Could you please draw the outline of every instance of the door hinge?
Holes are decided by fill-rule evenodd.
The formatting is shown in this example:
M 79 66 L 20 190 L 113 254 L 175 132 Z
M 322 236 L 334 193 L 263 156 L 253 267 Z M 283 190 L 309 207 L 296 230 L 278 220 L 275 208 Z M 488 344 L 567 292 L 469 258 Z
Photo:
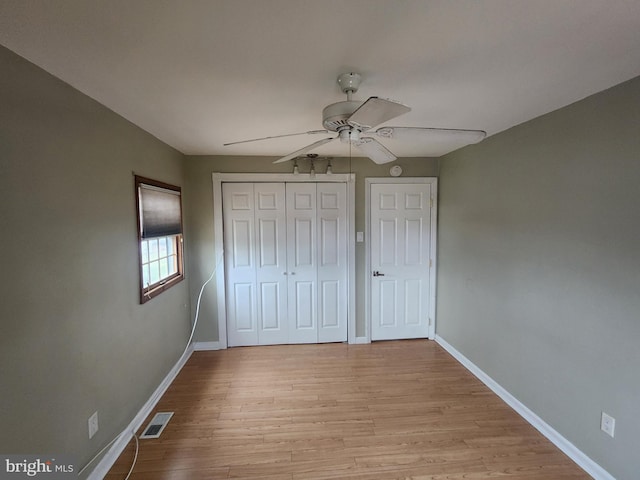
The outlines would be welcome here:
M 428 320 L 428 325 L 431 326 L 432 324 L 432 320 L 430 317 Z
M 432 268 L 433 263 L 431 257 L 429 260 L 429 268 Z
M 434 201 L 433 197 L 430 197 L 430 208 L 433 208 Z

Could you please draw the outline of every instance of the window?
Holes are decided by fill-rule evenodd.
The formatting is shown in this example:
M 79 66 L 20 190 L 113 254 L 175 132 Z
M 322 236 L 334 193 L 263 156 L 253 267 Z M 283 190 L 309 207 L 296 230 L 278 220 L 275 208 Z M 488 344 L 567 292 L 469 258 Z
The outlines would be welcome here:
M 143 177 L 135 176 L 135 186 L 138 221 L 138 236 L 140 275 L 140 303 L 144 303 L 181 281 L 184 277 L 183 270 L 183 254 L 181 188 Z

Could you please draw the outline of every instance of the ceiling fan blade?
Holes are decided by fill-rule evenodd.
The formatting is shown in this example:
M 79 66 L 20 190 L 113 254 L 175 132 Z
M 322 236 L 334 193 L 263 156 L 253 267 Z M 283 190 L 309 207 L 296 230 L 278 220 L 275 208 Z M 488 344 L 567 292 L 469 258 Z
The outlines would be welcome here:
M 350 125 L 362 130 L 366 130 L 406 113 L 412 109 L 400 103 L 376 97 L 370 97 L 351 115 L 347 121 Z
M 285 162 L 293 159 L 310 151 L 315 148 L 325 144 L 339 137 L 330 137 L 332 138 L 327 138 L 320 140 L 289 154 L 288 155 L 277 160 L 273 162 L 275 164 Z
M 377 164 L 383 164 L 395 161 L 397 157 L 375 139 L 370 137 L 364 137 L 360 139 L 360 141 L 353 144 L 358 148 L 373 161 Z
M 410 127 L 394 127 L 390 126 L 380 128 L 373 133 L 383 138 L 396 139 L 419 140 L 435 142 L 445 142 L 443 141 L 455 142 L 461 146 L 481 142 L 486 136 L 486 132 L 479 130 L 448 129 L 432 128 Z
M 293 136 L 304 135 L 311 134 L 309 135 L 318 134 L 331 134 L 332 132 L 325 130 L 314 130 L 305 132 L 289 134 L 270 136 L 259 138 L 246 140 L 227 143 L 223 144 L 223 146 L 228 146 L 232 145 L 252 142 L 273 139 Z

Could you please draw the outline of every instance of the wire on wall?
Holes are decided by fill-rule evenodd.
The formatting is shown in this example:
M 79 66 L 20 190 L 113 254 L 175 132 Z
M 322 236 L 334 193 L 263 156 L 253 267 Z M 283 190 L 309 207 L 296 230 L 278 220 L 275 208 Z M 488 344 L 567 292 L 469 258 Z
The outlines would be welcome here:
M 214 278 L 218 268 L 224 257 L 224 251 L 222 251 L 211 274 L 201 287 L 196 304 L 196 311 L 194 316 L 194 320 L 190 335 L 185 347 L 180 357 L 184 356 L 191 344 L 199 318 L 199 314 L 202 295 L 207 284 Z M 126 433 L 122 432 L 112 440 L 89 461 L 78 473 L 78 477 L 108 448 L 112 445 Z M 137 461 L 139 450 L 139 438 L 133 430 L 132 435 L 136 443 L 136 448 L 134 458 L 130 469 L 124 480 L 129 480 Z

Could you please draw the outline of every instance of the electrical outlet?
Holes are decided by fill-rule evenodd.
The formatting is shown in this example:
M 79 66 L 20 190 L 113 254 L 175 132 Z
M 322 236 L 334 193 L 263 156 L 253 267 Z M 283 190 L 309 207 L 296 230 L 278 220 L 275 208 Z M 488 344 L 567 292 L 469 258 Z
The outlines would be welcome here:
M 601 419 L 601 430 L 610 436 L 614 438 L 615 424 L 615 420 L 616 419 L 604 412 L 602 412 Z
M 99 427 L 98 426 L 98 413 L 97 411 L 89 417 L 88 422 L 88 428 L 89 438 L 91 439 L 97 432 Z

